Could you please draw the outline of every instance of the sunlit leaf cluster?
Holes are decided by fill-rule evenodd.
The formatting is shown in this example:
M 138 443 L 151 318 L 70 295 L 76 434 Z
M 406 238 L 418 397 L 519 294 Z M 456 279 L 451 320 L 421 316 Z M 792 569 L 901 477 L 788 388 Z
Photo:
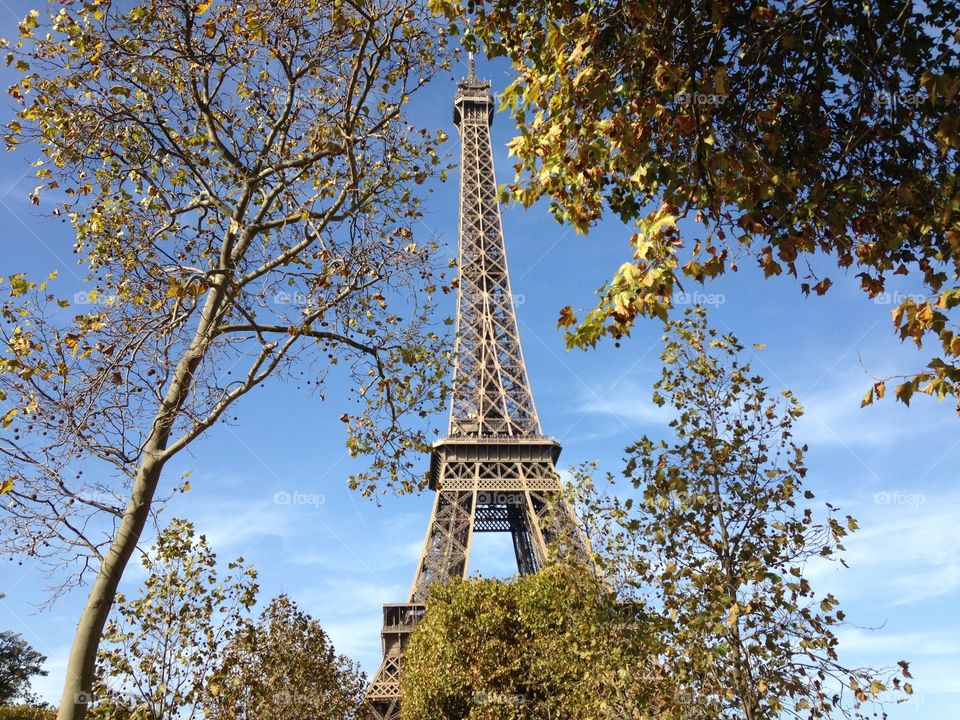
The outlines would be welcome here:
M 689 284 L 706 282 L 747 263 L 757 263 L 766 277 L 794 275 L 805 294 L 825 295 L 833 283 L 830 274 L 855 274 L 868 298 L 902 287 L 897 278 L 904 275 L 913 294 L 894 311 L 893 323 L 900 338 L 931 345 L 938 355 L 927 368 L 903 378 L 895 397 L 905 403 L 916 390 L 939 397 L 958 394 L 960 345 L 955 312 L 960 278 L 960 7 L 954 2 L 794 2 L 648 2 L 644 0 L 434 1 L 434 7 L 491 56 L 509 57 L 519 77 L 502 94 L 520 129 L 511 146 L 518 176 L 508 192 L 525 206 L 547 197 L 557 218 L 585 234 L 606 212 L 635 225 L 630 256 L 600 291 L 597 307 L 581 316 L 570 308 L 560 317 L 570 346 L 589 347 L 605 336 L 625 336 L 639 316 L 666 318 L 676 294 Z
M 469 719 L 474 720 L 527 720 L 553 718 L 599 719 L 672 717 L 657 702 L 669 693 L 670 680 L 660 675 L 652 661 L 644 617 L 631 606 L 621 606 L 589 569 L 556 564 L 533 575 L 509 581 L 474 579 L 433 586 L 427 610 L 405 654 L 401 705 L 404 718 L 423 720 Z
M 206 682 L 205 717 L 211 720 L 239 720 L 250 716 L 266 720 L 285 720 L 289 718 L 309 718 L 313 720 L 347 720 L 355 717 L 365 688 L 365 679 L 355 663 L 337 653 L 319 622 L 304 612 L 287 596 L 281 595 L 271 601 L 255 622 L 248 621 L 243 631 L 233 636 L 225 650 L 217 660 L 216 668 Z
M 106 720 L 113 716 L 157 719 L 175 717 L 187 719 L 203 717 L 202 709 L 208 678 L 231 639 L 243 629 L 247 613 L 257 600 L 256 571 L 240 558 L 228 565 L 228 575 L 221 574 L 215 555 L 203 535 L 196 535 L 192 523 L 174 519 L 160 534 L 150 552 L 143 554 L 142 563 L 146 576 L 142 592 L 131 598 L 118 596 L 116 613 L 107 626 L 104 636 L 105 644 L 98 655 L 98 682 L 89 701 L 95 707 L 91 717 Z
M 433 238 L 414 236 L 426 180 L 445 171 L 436 149 L 442 136 L 411 121 L 407 101 L 444 63 L 444 38 L 428 11 L 415 1 L 145 2 L 134 5 L 90 0 L 52 4 L 48 17 L 34 10 L 25 18 L 6 58 L 21 74 L 9 91 L 18 108 L 7 129 L 8 146 L 36 156 L 37 188 L 30 194 L 38 212 L 72 226 L 80 286 L 64 290 L 64 277 L 42 285 L 20 274 L 4 279 L 0 363 L 1 474 L 6 508 L 4 549 L 61 561 L 66 551 L 86 565 L 99 559 L 125 512 L 142 514 L 144 503 L 128 504 L 130 488 L 145 482 L 147 505 L 153 499 L 162 465 L 214 425 L 236 422 L 233 403 L 273 378 L 292 379 L 324 401 L 329 378 L 354 389 L 345 424 L 349 451 L 369 455 L 368 470 L 352 480 L 367 493 L 390 487 L 409 490 L 419 483 L 409 456 L 430 440 L 424 418 L 443 403 L 448 338 L 433 325 L 434 295 L 441 284 Z M 275 423 L 294 422 L 279 411 Z
M 763 378 L 753 371 L 738 340 L 708 327 L 704 312 L 696 308 L 668 325 L 662 357 L 664 367 L 652 399 L 673 412 L 671 440 L 643 438 L 629 449 L 623 474 L 635 492 L 599 490 L 591 479 L 591 467 L 578 471 L 575 485 L 592 542 L 615 588 L 655 611 L 657 621 L 649 626 L 659 635 L 663 666 L 678 683 L 696 718 L 783 718 L 869 717 L 886 712 L 874 702 L 901 700 L 912 691 L 908 664 L 902 661 L 898 672 L 851 666 L 844 661 L 837 631 L 847 620 L 836 596 L 814 588 L 811 581 L 817 570 L 842 561 L 843 540 L 858 527 L 855 520 L 828 503 L 824 514 L 815 506 L 813 493 L 804 489 L 806 447 L 793 442 L 792 429 L 803 410 L 791 392 L 770 393 Z
M 348 720 L 359 705 L 364 685 L 363 676 L 352 662 L 337 653 L 321 626 L 284 594 L 272 599 L 257 618 L 250 616 L 257 597 L 256 572 L 240 558 L 227 566 L 225 575 L 204 535 L 197 535 L 191 523 L 176 519 L 160 533 L 155 545 L 142 557 L 146 579 L 140 592 L 132 598 L 120 597 L 99 653 L 97 682 L 87 715 L 95 720 L 164 720 L 168 718 L 226 720 L 254 717 L 271 720 L 301 717 L 317 720 Z

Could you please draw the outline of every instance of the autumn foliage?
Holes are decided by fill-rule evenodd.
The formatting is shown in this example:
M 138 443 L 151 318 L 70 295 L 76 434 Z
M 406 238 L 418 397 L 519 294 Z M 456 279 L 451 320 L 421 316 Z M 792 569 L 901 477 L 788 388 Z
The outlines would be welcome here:
M 488 55 L 509 58 L 518 76 L 502 95 L 520 128 L 511 146 L 518 175 L 509 192 L 525 206 L 547 197 L 557 218 L 584 233 L 607 212 L 637 227 L 630 239 L 631 255 L 599 292 L 598 306 L 581 317 L 570 309 L 560 317 L 571 346 L 590 347 L 602 337 L 628 334 L 637 317 L 666 317 L 676 292 L 754 262 L 766 276 L 791 275 L 806 294 L 826 295 L 837 274 L 855 274 L 867 298 L 902 287 L 896 280 L 903 275 L 911 293 L 893 312 L 894 331 L 903 339 L 934 346 L 937 356 L 927 368 L 901 379 L 895 397 L 906 404 L 916 390 L 939 397 L 958 394 L 960 346 L 955 310 L 960 301 L 960 110 L 960 7 L 954 2 L 901 3 L 842 0 L 835 2 L 599 2 L 595 0 L 482 0 L 468 3 L 438 0 L 433 4 Z

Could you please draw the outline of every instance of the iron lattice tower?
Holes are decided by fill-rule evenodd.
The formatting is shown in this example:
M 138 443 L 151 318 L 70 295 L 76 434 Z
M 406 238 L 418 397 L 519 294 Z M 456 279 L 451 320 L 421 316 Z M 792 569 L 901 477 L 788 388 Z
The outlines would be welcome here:
M 477 80 L 471 55 L 467 78 L 457 83 L 453 117 L 461 136 L 459 239 L 459 281 L 455 362 L 448 436 L 434 443 L 430 458 L 429 485 L 436 493 L 431 518 L 407 603 L 384 606 L 383 661 L 364 697 L 369 720 L 399 720 L 401 655 L 409 635 L 423 613 L 431 583 L 466 575 L 473 532 L 510 532 L 520 574 L 531 574 L 544 566 L 551 540 L 557 533 L 568 529 L 567 538 L 574 538 L 574 551 L 585 554 L 585 545 L 577 533 L 573 515 L 563 499 L 556 464 L 561 448 L 557 441 L 542 434 L 522 354 L 507 266 L 490 134 L 494 111 L 490 81 Z

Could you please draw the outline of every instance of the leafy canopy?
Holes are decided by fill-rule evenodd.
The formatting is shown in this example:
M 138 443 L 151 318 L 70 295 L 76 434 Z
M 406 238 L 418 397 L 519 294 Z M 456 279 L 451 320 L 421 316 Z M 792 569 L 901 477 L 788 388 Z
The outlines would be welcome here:
M 413 238 L 426 179 L 444 172 L 435 149 L 442 137 L 407 117 L 409 98 L 445 65 L 444 36 L 420 0 L 223 0 L 218 2 L 67 0 L 27 14 L 6 59 L 21 75 L 8 92 L 18 105 L 5 134 L 8 145 L 36 152 L 37 189 L 30 196 L 40 211 L 71 224 L 83 289 L 69 302 L 41 283 L 16 274 L 6 280 L 0 312 L 0 420 L 0 492 L 3 496 L 0 551 L 39 557 L 59 571 L 95 569 L 69 658 L 59 720 L 82 720 L 86 708 L 75 699 L 90 692 L 98 643 L 119 582 L 150 516 L 169 494 L 190 487 L 164 477 L 166 463 L 215 426 L 239 418 L 229 410 L 248 393 L 274 379 L 300 377 L 324 399 L 327 379 L 338 372 L 357 403 L 342 415 L 351 454 L 369 454 L 370 468 L 351 480 L 368 495 L 378 488 L 414 489 L 421 482 L 413 464 L 428 439 L 424 418 L 442 404 L 448 347 L 431 320 L 439 278 L 433 256 L 436 243 Z
M 248 622 L 241 632 L 234 635 L 217 661 L 217 665 L 207 682 L 207 696 L 204 716 L 210 720 L 236 720 L 250 716 L 265 720 L 285 720 L 289 718 L 310 718 L 314 720 L 349 720 L 354 717 L 363 695 L 365 680 L 355 663 L 336 652 L 329 638 L 317 620 L 306 614 L 287 596 L 281 595 L 272 600 L 256 622 Z
M 432 586 L 424 619 L 419 622 L 404 656 L 404 670 L 401 677 L 403 717 L 420 720 L 445 720 L 453 717 L 474 720 L 530 720 L 550 717 L 580 719 L 670 717 L 654 712 L 658 697 L 670 698 L 667 679 L 655 670 L 643 617 L 631 607 L 620 607 L 590 570 L 578 566 L 554 565 L 532 575 L 508 581 L 473 579 Z
M 589 347 L 606 335 L 625 336 L 638 316 L 666 318 L 674 296 L 687 282 L 707 282 L 752 258 L 768 277 L 786 274 L 798 277 L 803 293 L 825 294 L 832 284 L 827 257 L 840 272 L 855 272 L 868 298 L 884 294 L 895 275 L 910 276 L 921 297 L 908 296 L 892 313 L 900 339 L 934 342 L 941 355 L 897 388 L 897 399 L 907 403 L 916 389 L 942 398 L 958 392 L 960 345 L 954 310 L 960 301 L 960 187 L 957 171 L 960 139 L 960 5 L 944 0 L 923 3 L 846 0 L 824 3 L 773 0 L 762 2 L 545 0 L 434 0 L 433 5 L 492 56 L 508 56 L 519 75 L 502 96 L 520 128 L 510 147 L 517 160 L 517 178 L 509 192 L 525 206 L 547 197 L 557 218 L 584 233 L 607 211 L 637 227 L 630 239 L 632 256 L 600 291 L 598 306 L 581 318 L 568 306 L 559 317 L 571 346 Z
M 621 596 L 642 602 L 650 611 L 664 670 L 679 683 L 690 718 L 769 720 L 782 718 L 875 717 L 875 701 L 904 698 L 913 689 L 892 671 L 850 666 L 842 662 L 836 630 L 846 621 L 836 596 L 814 589 L 809 578 L 820 563 L 840 561 L 844 539 L 858 524 L 828 503 L 825 517 L 814 510 L 812 492 L 803 489 L 805 446 L 794 443 L 791 429 L 803 410 L 791 392 L 771 393 L 761 376 L 754 374 L 737 337 L 716 333 L 699 307 L 669 325 L 664 341 L 662 377 L 655 385 L 654 401 L 675 411 L 670 441 L 643 438 L 630 448 L 623 474 L 635 491 L 622 497 L 598 491 L 584 468 L 576 475 L 578 498 L 598 556 Z M 903 678 L 910 678 L 907 662 L 899 663 Z
M 108 720 L 115 715 L 122 717 L 135 710 L 150 720 L 201 717 L 209 676 L 231 639 L 245 627 L 246 613 L 255 603 L 257 594 L 256 571 L 239 558 L 228 564 L 226 575 L 221 572 L 214 553 L 204 535 L 197 535 L 191 522 L 175 519 L 159 535 L 154 546 L 142 556 L 142 564 L 147 576 L 141 593 L 134 597 L 117 596 L 115 612 L 104 633 L 104 645 L 98 653 L 98 680 L 89 702 L 97 703 L 92 712 L 92 717 Z
M 131 598 L 119 597 L 99 655 L 98 679 L 89 716 L 97 720 L 159 720 L 200 717 L 212 720 L 237 720 L 252 716 L 269 720 L 306 716 L 317 720 L 348 720 L 359 706 L 365 682 L 356 665 L 337 652 L 317 620 L 304 613 L 284 594 L 273 599 L 255 620 L 250 614 L 258 593 L 255 570 L 238 558 L 223 571 L 203 535 L 197 535 L 191 523 L 174 519 L 142 559 L 147 575 L 141 594 Z
M 442 402 L 447 346 L 430 321 L 437 284 L 432 242 L 413 239 L 425 179 L 442 171 L 436 149 L 441 136 L 411 123 L 404 104 L 441 65 L 443 41 L 428 13 L 414 1 L 318 3 L 313 1 L 192 3 L 148 0 L 132 6 L 94 0 L 55 4 L 46 19 L 34 10 L 20 23 L 20 37 L 7 56 L 22 75 L 9 91 L 19 108 L 7 128 L 8 146 L 36 153 L 37 188 L 31 195 L 40 213 L 70 223 L 82 286 L 67 299 L 54 293 L 62 282 L 38 282 L 18 273 L 0 281 L 0 343 L 1 490 L 5 494 L 4 548 L 36 556 L 100 557 L 110 534 L 73 532 L 94 516 L 121 517 L 131 484 L 216 425 L 236 417 L 227 410 L 247 393 L 274 378 L 295 378 L 322 394 L 334 373 L 345 375 L 355 402 L 342 417 L 351 454 L 369 454 L 371 469 L 353 479 L 366 494 L 385 487 L 411 490 L 418 482 L 410 458 L 427 440 L 422 419 Z
M 48 673 L 42 668 L 47 657 L 33 649 L 19 634 L 9 631 L 2 631 L 0 635 L 0 704 L 6 705 L 17 699 L 30 701 L 32 697 L 30 690 L 30 679 L 34 676 L 44 676 Z

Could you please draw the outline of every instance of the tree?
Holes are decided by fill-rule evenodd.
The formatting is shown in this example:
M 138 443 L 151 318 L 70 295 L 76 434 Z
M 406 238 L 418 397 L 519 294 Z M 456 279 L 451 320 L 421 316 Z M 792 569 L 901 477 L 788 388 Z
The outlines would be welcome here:
M 191 523 L 176 519 L 159 534 L 156 544 L 141 559 L 148 575 L 141 595 L 130 599 L 118 595 L 115 615 L 108 623 L 99 657 L 98 679 L 89 716 L 98 720 L 186 720 L 197 717 L 227 720 L 298 717 L 337 720 L 351 718 L 359 704 L 366 682 L 353 663 L 336 653 L 321 625 L 283 595 L 273 599 L 255 623 L 248 616 L 257 596 L 256 572 L 239 558 L 227 566 L 228 575 L 220 573 L 215 555 L 203 535 L 197 536 Z
M 53 720 L 56 716 L 56 711 L 45 707 L 39 707 L 27 705 L 0 705 L 0 720 Z
M 805 447 L 792 442 L 791 428 L 803 410 L 789 390 L 775 396 L 742 358 L 743 347 L 733 335 L 720 336 L 708 326 L 704 312 L 699 309 L 668 325 L 661 378 L 655 385 L 654 402 L 676 410 L 671 426 L 676 439 L 670 443 L 644 438 L 630 448 L 624 475 L 638 491 L 636 498 L 619 499 L 596 491 L 587 473 L 580 471 L 580 500 L 597 550 L 623 597 L 639 594 L 659 618 L 649 626 L 657 630 L 665 671 L 680 684 L 692 718 L 743 718 L 753 720 L 784 718 L 867 717 L 867 710 L 887 689 L 911 693 L 913 688 L 894 673 L 846 666 L 839 657 L 835 630 L 846 618 L 833 594 L 817 594 L 806 577 L 811 563 L 837 561 L 845 535 L 857 529 L 856 521 L 827 503 L 827 517 L 818 520 L 811 503 L 814 494 L 803 488 Z M 902 677 L 910 678 L 907 662 L 899 662 Z
M 215 720 L 310 718 L 314 720 L 346 720 L 354 717 L 363 695 L 366 680 L 355 664 L 335 651 L 328 637 L 318 622 L 302 611 L 284 594 L 271 601 L 255 624 L 251 623 L 231 638 L 208 682 L 204 709 L 206 717 Z
M 30 690 L 30 678 L 34 676 L 46 676 L 47 672 L 41 667 L 47 658 L 32 648 L 19 634 L 4 630 L 0 635 L 0 704 L 7 705 L 17 698 L 29 702 L 32 698 Z
M 3 549 L 51 561 L 59 572 L 70 559 L 78 563 L 77 583 L 94 574 L 69 660 L 59 720 L 81 720 L 86 707 L 74 701 L 91 690 L 97 646 L 120 580 L 157 501 L 189 485 L 163 477 L 164 466 L 217 423 L 250 390 L 306 366 L 319 389 L 338 363 L 353 378 L 360 408 L 343 415 L 351 453 L 371 453 L 371 470 L 352 479 L 368 495 L 380 476 L 386 486 L 411 490 L 417 483 L 408 455 L 426 443 L 419 419 L 441 404 L 448 346 L 428 322 L 436 281 L 429 242 L 412 240 L 422 182 L 441 170 L 435 147 L 441 137 L 411 124 L 404 111 L 408 98 L 444 64 L 443 37 L 417 0 L 200 2 L 147 0 L 125 9 L 104 0 L 56 3 L 47 22 L 34 10 L 20 24 L 20 38 L 6 58 L 23 76 L 9 91 L 21 108 L 8 124 L 7 145 L 40 146 L 34 205 L 71 224 L 87 286 L 71 303 L 55 295 L 51 285 L 16 274 L 6 278 L 0 363 L 0 446 Z
M 467 718 L 474 720 L 520 720 L 549 717 L 588 720 L 603 718 L 673 718 L 675 708 L 670 679 L 659 671 L 644 614 L 637 606 L 620 606 L 590 569 L 556 564 L 530 576 L 504 581 L 489 579 L 456 580 L 433 586 L 425 615 L 418 625 L 404 656 L 404 671 L 401 677 L 403 717 L 424 720 Z
M 92 696 L 82 700 L 102 704 L 92 714 L 99 719 L 133 716 L 149 720 L 188 720 L 201 716 L 210 676 L 228 647 L 245 628 L 246 613 L 256 602 L 256 572 L 239 558 L 228 565 L 229 575 L 219 574 L 215 555 L 203 535 L 196 536 L 192 523 L 174 519 L 159 535 L 155 544 L 141 559 L 148 576 L 142 594 L 130 599 L 118 594 L 115 617 L 108 622 L 104 636 L 105 643 L 98 655 L 98 683 Z
M 520 129 L 511 146 L 519 172 L 511 194 L 526 206 L 546 196 L 556 217 L 583 233 L 607 211 L 638 228 L 629 240 L 633 255 L 600 291 L 599 305 L 580 319 L 570 306 L 560 312 L 570 346 L 589 347 L 606 335 L 625 336 L 638 316 L 666 318 L 675 292 L 687 282 L 707 282 L 752 257 L 769 277 L 787 273 L 799 278 L 802 292 L 824 295 L 833 284 L 817 254 L 827 255 L 842 273 L 853 268 L 867 297 L 877 298 L 895 276 L 910 275 L 921 292 L 907 297 L 893 310 L 893 324 L 901 339 L 938 344 L 940 356 L 896 387 L 896 398 L 907 404 L 915 390 L 938 396 L 956 395 L 960 374 L 960 345 L 955 310 L 960 301 L 960 61 L 960 6 L 953 2 L 797 2 L 601 2 L 597 0 L 434 0 L 434 5 L 490 55 L 508 57 L 519 75 L 503 95 Z M 869 399 L 884 397 L 885 384 L 877 383 Z

